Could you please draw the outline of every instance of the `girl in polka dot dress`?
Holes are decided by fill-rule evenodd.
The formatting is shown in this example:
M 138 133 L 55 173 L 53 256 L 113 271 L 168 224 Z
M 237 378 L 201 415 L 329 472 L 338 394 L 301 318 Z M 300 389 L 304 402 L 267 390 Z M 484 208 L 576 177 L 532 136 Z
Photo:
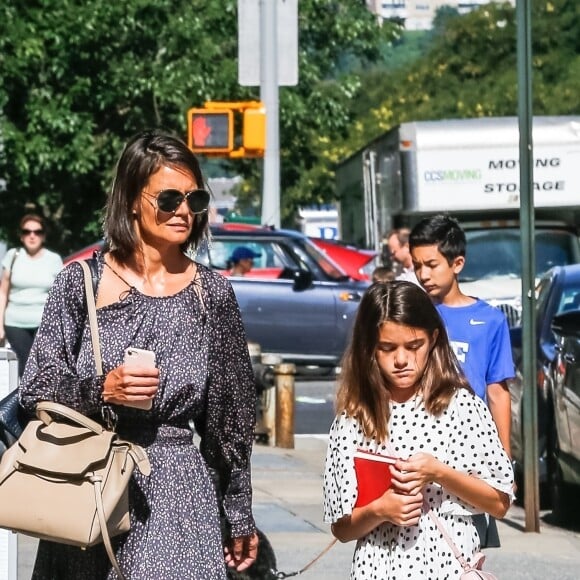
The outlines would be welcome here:
M 502 519 L 513 500 L 513 473 L 510 461 L 500 443 L 494 423 L 485 404 L 473 394 L 449 346 L 444 325 L 426 293 L 415 284 L 399 281 L 374 283 L 366 292 L 359 307 L 350 347 L 345 354 L 337 399 L 337 415 L 331 427 L 324 479 L 324 517 L 332 526 L 332 532 L 341 542 L 356 540 L 350 579 L 381 580 L 429 580 L 458 579 L 463 571 L 449 546 L 425 511 L 424 503 L 436 514 L 459 549 L 470 564 L 479 549 L 479 539 L 472 521 L 472 514 L 485 512 Z M 354 507 L 358 491 L 353 457 L 359 449 L 399 458 L 391 468 L 392 485 L 382 496 L 361 507 Z

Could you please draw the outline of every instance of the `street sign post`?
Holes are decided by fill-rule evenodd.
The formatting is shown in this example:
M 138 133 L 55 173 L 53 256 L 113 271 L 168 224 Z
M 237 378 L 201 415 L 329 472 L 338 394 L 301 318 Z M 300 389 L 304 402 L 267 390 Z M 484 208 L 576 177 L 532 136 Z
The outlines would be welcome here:
M 260 97 L 266 108 L 266 146 L 263 165 L 262 224 L 280 227 L 280 163 L 279 140 L 279 86 L 292 86 L 298 83 L 298 0 L 238 0 L 239 76 L 239 84 L 249 86 L 260 86 Z
M 276 14 L 274 29 L 277 42 L 277 72 L 278 86 L 296 86 L 298 81 L 298 0 L 238 0 L 238 83 L 243 86 L 262 86 L 261 65 L 262 38 L 261 29 L 261 13 L 267 6 L 261 4 L 275 4 Z

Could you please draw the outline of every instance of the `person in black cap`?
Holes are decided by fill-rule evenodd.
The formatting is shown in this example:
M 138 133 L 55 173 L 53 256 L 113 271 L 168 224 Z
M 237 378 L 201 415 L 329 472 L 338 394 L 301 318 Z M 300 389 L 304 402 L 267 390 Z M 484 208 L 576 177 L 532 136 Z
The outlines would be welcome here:
M 260 255 L 249 248 L 244 246 L 237 246 L 234 250 L 228 262 L 231 264 L 230 271 L 230 276 L 244 276 L 253 268 L 254 259 L 259 257 Z

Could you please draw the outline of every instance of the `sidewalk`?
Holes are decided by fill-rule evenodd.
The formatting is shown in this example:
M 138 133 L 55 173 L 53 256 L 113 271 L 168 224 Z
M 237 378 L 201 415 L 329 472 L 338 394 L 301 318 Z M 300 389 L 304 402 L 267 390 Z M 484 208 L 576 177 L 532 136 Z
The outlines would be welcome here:
M 277 560 L 277 567 L 280 572 L 290 573 L 301 569 L 322 551 L 332 540 L 328 525 L 322 522 L 322 476 L 327 443 L 325 437 L 307 436 L 296 436 L 294 449 L 283 449 L 261 445 L 254 446 L 253 462 L 254 511 L 258 526 L 266 535 L 273 547 Z M 510 509 L 506 518 L 498 523 L 502 548 L 486 550 L 486 569 L 493 571 L 500 580 L 544 580 L 549 577 L 564 580 L 577 580 L 580 576 L 580 533 L 555 527 L 543 522 L 540 534 L 524 532 L 525 517 L 523 509 L 515 506 Z M 317 562 L 299 577 L 305 580 L 348 580 L 354 543 L 336 544 Z M 34 559 L 36 540 L 19 536 L 19 569 L 18 580 L 29 580 Z
M 253 481 L 255 514 L 258 525 L 266 534 L 274 549 L 279 570 L 287 573 L 299 570 L 324 549 L 332 539 L 328 525 L 322 522 L 322 476 L 327 443 L 324 438 L 297 436 L 294 450 L 255 445 L 253 460 Z M 504 520 L 498 522 L 502 548 L 485 550 L 487 560 L 485 568 L 495 573 L 499 579 L 543 580 L 548 577 L 562 580 L 578 580 L 580 565 L 580 533 L 552 526 L 542 521 L 540 533 L 524 533 L 525 515 L 522 508 L 513 506 Z M 306 580 L 348 580 L 354 543 L 344 544 L 337 543 L 333 548 L 300 577 Z

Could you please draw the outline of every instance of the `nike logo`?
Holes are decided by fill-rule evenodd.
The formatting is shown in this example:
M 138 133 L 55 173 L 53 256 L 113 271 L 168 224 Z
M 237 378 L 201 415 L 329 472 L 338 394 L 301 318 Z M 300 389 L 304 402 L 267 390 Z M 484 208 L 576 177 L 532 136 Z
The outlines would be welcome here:
M 481 325 L 485 324 L 485 321 L 480 321 L 472 319 L 470 319 L 469 322 L 470 325 Z

